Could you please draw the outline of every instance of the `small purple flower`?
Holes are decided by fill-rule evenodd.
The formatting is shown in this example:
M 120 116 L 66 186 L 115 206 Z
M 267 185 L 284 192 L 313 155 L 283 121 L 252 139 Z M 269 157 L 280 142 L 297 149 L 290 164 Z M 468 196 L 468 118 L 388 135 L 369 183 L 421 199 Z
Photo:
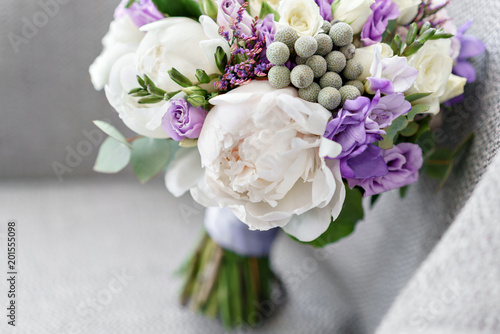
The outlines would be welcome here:
M 422 152 L 418 145 L 409 143 L 402 143 L 387 150 L 382 150 L 381 154 L 388 168 L 388 172 L 385 176 L 366 178 L 368 179 L 347 179 L 349 187 L 360 186 L 365 190 L 365 197 L 385 192 L 390 190 L 399 188 L 418 181 L 418 172 L 423 163 Z
M 353 179 L 353 178 L 360 179 L 368 179 L 368 178 L 385 176 L 388 172 L 388 168 L 386 163 L 381 154 L 382 149 L 375 145 L 371 144 L 365 145 L 359 147 L 348 156 L 340 160 L 340 167 L 342 178 Z
M 331 21 L 333 18 L 332 10 L 331 7 L 334 0 L 315 0 L 316 4 L 318 5 L 320 9 L 320 13 L 324 20 Z
M 476 37 L 470 36 L 465 36 L 466 31 L 469 29 L 473 22 L 472 20 L 459 27 L 456 37 L 460 42 L 461 45 L 459 54 L 456 60 L 456 63 L 453 68 L 453 73 L 459 76 L 467 78 L 467 82 L 474 82 L 476 79 L 476 73 L 474 68 L 468 61 L 468 59 L 479 55 L 485 51 L 486 47 L 484 43 Z
M 277 30 L 277 29 L 274 18 L 274 14 L 267 14 L 257 25 L 257 30 L 259 34 L 259 40 L 265 40 L 267 46 L 273 42 L 274 42 L 274 36 Z
M 377 124 L 373 120 L 368 117 L 371 113 L 374 107 L 378 104 L 380 95 L 371 100 L 367 97 L 361 96 L 354 100 L 347 100 L 342 109 L 340 109 L 336 117 L 330 121 L 327 125 L 324 137 L 339 143 L 342 147 L 342 153 L 335 159 L 341 159 L 351 154 L 356 149 L 361 146 L 374 143 L 376 141 L 381 139 L 381 134 L 385 134 L 384 130 L 380 130 Z
M 123 0 L 116 9 L 114 15 L 115 18 L 124 17 L 122 16 L 128 15 L 136 26 L 141 27 L 145 25 L 162 19 L 166 17 L 159 11 L 155 5 L 152 0 L 140 0 L 138 3 L 134 1 L 132 5 L 128 8 L 124 8 L 129 1 L 130 0 Z
M 162 119 L 162 127 L 167 134 L 174 140 L 179 141 L 188 138 L 194 139 L 199 137 L 206 115 L 204 108 L 191 106 L 184 98 L 179 98 L 179 99 L 172 101 L 167 111 Z
M 398 7 L 392 0 L 376 0 L 371 6 L 372 11 L 372 15 L 368 17 L 367 21 L 363 27 L 361 34 L 361 40 L 364 46 L 367 46 L 378 43 L 382 41 L 382 36 L 386 29 L 388 24 L 389 20 L 393 20 L 397 18 L 400 14 Z
M 217 0 L 218 6 L 217 23 L 220 27 L 224 27 L 225 32 L 231 29 L 232 24 L 238 17 L 241 6 L 237 0 Z M 241 14 L 241 19 L 238 26 L 237 32 L 240 32 L 247 36 L 252 36 L 252 27 L 253 19 L 247 11 L 243 11 Z
M 409 112 L 412 108 L 411 103 L 405 100 L 404 94 L 398 93 L 381 97 L 377 105 L 373 109 L 369 117 L 371 119 L 378 124 L 378 128 L 385 128 L 391 125 L 394 120 L 400 116 L 405 114 Z M 381 94 L 378 91 L 377 94 Z

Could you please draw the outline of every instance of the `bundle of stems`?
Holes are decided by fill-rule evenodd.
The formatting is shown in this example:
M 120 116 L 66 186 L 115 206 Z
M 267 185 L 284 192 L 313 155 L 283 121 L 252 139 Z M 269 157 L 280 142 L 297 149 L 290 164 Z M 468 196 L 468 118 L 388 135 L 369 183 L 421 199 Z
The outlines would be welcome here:
M 192 310 L 211 318 L 218 318 L 227 329 L 246 326 L 253 327 L 260 323 L 268 315 L 262 305 L 271 301 L 271 294 L 273 287 L 282 290 L 281 283 L 270 267 L 269 257 L 252 257 L 242 256 L 221 247 L 205 232 L 198 246 L 181 271 L 185 279 L 180 298 L 182 305 L 187 306 Z

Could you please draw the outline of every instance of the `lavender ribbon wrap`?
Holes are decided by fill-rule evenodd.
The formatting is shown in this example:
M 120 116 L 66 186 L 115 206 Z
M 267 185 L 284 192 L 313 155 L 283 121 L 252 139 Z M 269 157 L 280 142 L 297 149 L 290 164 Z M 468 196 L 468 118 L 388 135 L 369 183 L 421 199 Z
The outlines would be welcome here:
M 269 255 L 272 244 L 278 232 L 277 228 L 266 231 L 257 231 L 249 230 L 248 226 L 240 221 L 228 208 L 209 207 L 206 210 L 204 223 L 206 231 L 213 240 L 223 248 L 229 250 L 242 256 L 253 257 L 265 257 Z

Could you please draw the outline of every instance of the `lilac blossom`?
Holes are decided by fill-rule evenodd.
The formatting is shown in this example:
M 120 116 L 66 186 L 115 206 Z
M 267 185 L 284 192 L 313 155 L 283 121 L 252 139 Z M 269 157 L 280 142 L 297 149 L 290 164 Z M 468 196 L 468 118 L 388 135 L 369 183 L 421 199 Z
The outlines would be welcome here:
M 374 144 L 367 144 L 359 147 L 348 156 L 340 160 L 340 168 L 342 177 L 349 179 L 355 178 L 358 179 L 368 179 L 368 178 L 385 176 L 388 172 L 388 168 L 386 163 L 381 154 L 382 149 Z
M 382 41 L 382 36 L 386 29 L 388 24 L 389 20 L 393 20 L 397 18 L 400 14 L 397 4 L 390 0 L 376 0 L 371 6 L 372 11 L 372 15 L 368 17 L 367 21 L 363 27 L 361 34 L 361 40 L 364 46 L 367 46 L 378 43 Z
M 390 149 L 381 151 L 381 156 L 384 160 L 388 168 L 388 173 L 384 176 L 374 177 L 363 179 L 359 179 L 351 178 L 347 180 L 349 187 L 360 186 L 365 190 L 365 197 L 382 193 L 390 190 L 399 188 L 418 181 L 418 172 L 423 163 L 422 152 L 418 145 L 409 143 L 402 143 Z
M 142 27 L 142 26 L 165 18 L 164 14 L 159 11 L 155 5 L 152 0 L 141 0 L 138 2 L 134 1 L 129 8 L 124 8 L 130 0 L 122 0 L 118 7 L 116 9 L 114 15 L 115 19 L 128 15 L 137 27 Z
M 315 0 L 316 4 L 318 5 L 320 9 L 320 13 L 324 20 L 330 21 L 333 20 L 333 16 L 331 7 L 333 2 L 333 0 Z
M 239 19 L 239 24 L 236 31 L 240 32 L 247 36 L 252 35 L 252 27 L 253 19 L 247 11 L 242 12 L 238 10 L 242 7 L 237 0 L 217 0 L 218 7 L 217 22 L 218 26 L 224 27 L 224 31 L 228 31 L 236 20 Z M 242 18 L 238 18 L 239 15 Z
M 382 47 L 376 44 L 375 49 L 374 59 L 370 69 L 371 76 L 367 78 L 367 87 L 368 91 L 375 92 L 378 90 L 383 94 L 387 95 L 397 93 L 403 93 L 411 87 L 415 81 L 418 75 L 418 71 L 414 68 L 408 65 L 408 61 L 406 57 L 401 57 L 395 56 L 388 58 L 382 58 L 381 53 Z
M 172 101 L 167 111 L 162 119 L 162 127 L 167 134 L 174 140 L 179 141 L 188 138 L 194 139 L 199 137 L 204 121 L 206 117 L 206 113 L 203 107 L 192 107 L 183 97 Z
M 468 61 L 468 59 L 479 55 L 485 51 L 485 45 L 482 41 L 475 37 L 471 36 L 465 36 L 466 31 L 469 29 L 473 22 L 472 20 L 459 27 L 456 37 L 460 42 L 461 46 L 460 51 L 456 60 L 456 63 L 453 68 L 453 73 L 459 76 L 467 78 L 467 82 L 474 82 L 476 79 L 476 73 L 474 68 Z
M 374 107 L 378 104 L 380 95 L 379 95 L 370 100 L 369 98 L 362 96 L 354 100 L 347 100 L 337 114 L 327 125 L 324 137 L 339 143 L 342 147 L 342 153 L 335 159 L 341 159 L 350 155 L 357 148 L 364 145 L 373 143 L 381 139 L 381 134 L 385 134 L 384 130 L 380 130 L 376 122 L 368 117 L 371 113 Z

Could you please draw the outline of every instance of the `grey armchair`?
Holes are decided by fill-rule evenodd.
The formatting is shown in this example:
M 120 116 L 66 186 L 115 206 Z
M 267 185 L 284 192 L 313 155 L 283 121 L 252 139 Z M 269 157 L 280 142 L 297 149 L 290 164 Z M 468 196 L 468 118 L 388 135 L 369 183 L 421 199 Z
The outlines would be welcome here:
M 87 72 L 88 67 L 100 51 L 100 40 L 107 30 L 116 3 L 60 0 L 24 1 L 0 0 L 2 5 L 0 51 L 0 257 L 4 263 L 8 221 L 16 221 L 18 242 L 17 322 L 15 329 L 1 316 L 0 333 L 224 333 L 218 323 L 193 314 L 176 303 L 181 281 L 173 275 L 197 239 L 204 211 L 187 196 L 175 200 L 166 190 L 161 175 L 142 187 L 128 171 L 116 176 L 97 175 L 91 170 L 101 138 L 91 121 L 95 119 L 107 119 L 128 134 L 102 93 L 93 91 Z M 476 1 L 454 0 L 451 9 L 459 25 L 472 17 L 476 20 L 470 32 L 486 42 L 488 52 L 474 61 L 479 80 L 467 88 L 468 101 L 453 111 L 454 117 L 444 123 L 443 145 L 457 145 L 470 130 L 476 132 L 476 139 L 466 158 L 458 164 L 444 188 L 436 194 L 437 183 L 423 175 L 403 201 L 393 192 L 383 195 L 373 209 L 367 207 L 366 216 L 353 235 L 319 252 L 280 235 L 274 249 L 273 264 L 288 288 L 287 302 L 278 301 L 271 307 L 274 317 L 253 329 L 240 329 L 240 333 L 392 333 L 500 333 L 500 193 L 500 158 L 497 154 L 500 143 L 500 66 L 499 1 Z M 4 267 L 1 274 L 0 294 L 4 296 L 7 290 Z

